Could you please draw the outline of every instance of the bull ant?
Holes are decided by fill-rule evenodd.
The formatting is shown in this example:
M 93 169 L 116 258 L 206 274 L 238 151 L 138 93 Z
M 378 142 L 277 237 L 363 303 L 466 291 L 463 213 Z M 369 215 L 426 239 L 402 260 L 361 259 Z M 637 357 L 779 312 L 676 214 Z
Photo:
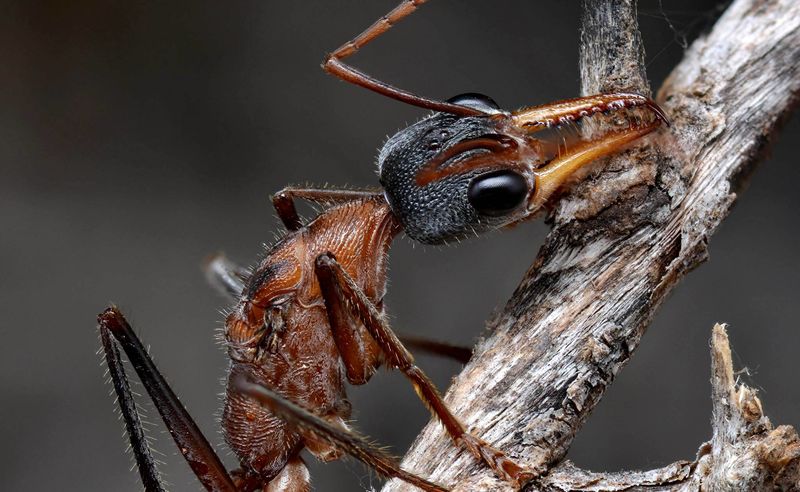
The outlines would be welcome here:
M 224 337 L 230 364 L 221 423 L 226 442 L 239 460 L 240 468 L 229 473 L 149 357 L 120 311 L 112 306 L 98 316 L 103 347 L 145 491 L 165 490 L 144 436 L 117 347 L 122 346 L 185 459 L 206 489 L 216 491 L 310 491 L 309 473 L 299 454 L 304 449 L 325 462 L 349 454 L 385 476 L 401 479 L 425 491 L 444 491 L 448 489 L 400 468 L 394 460 L 347 428 L 350 411 L 344 384 L 364 385 L 381 364 L 402 371 L 433 415 L 439 419 L 456 446 L 467 450 L 502 478 L 519 487 L 532 477 L 525 468 L 472 433 L 451 413 L 440 394 L 384 319 L 383 302 L 386 289 L 386 255 L 391 242 L 401 232 L 421 243 L 436 244 L 519 223 L 547 206 L 575 173 L 593 160 L 617 151 L 658 128 L 667 119 L 654 102 L 637 94 L 617 93 L 583 97 L 510 112 L 502 110 L 491 98 L 470 92 L 443 102 L 424 98 L 381 82 L 345 64 L 344 60 L 418 8 L 426 0 L 407 0 L 328 56 L 323 67 L 329 74 L 384 95 L 434 112 L 388 139 L 378 156 L 381 189 L 372 191 L 286 188 L 272 197 L 275 208 L 288 232 L 250 273 L 219 255 L 207 267 L 212 281 L 238 300 L 225 321 Z M 649 118 L 624 118 L 626 124 L 591 139 L 579 139 L 567 146 L 545 130 L 566 127 L 587 116 L 625 113 L 635 106 Z M 471 352 L 445 344 L 410 339 L 408 345 L 466 360 Z M 295 208 L 295 199 L 309 200 L 325 208 L 311 221 L 303 225 Z

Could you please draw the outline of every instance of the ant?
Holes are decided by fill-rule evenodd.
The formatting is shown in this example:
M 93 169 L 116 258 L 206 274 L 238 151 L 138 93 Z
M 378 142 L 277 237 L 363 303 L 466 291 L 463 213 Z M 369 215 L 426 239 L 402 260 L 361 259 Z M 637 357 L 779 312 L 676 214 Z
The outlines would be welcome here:
M 102 345 L 145 490 L 158 492 L 164 489 L 142 429 L 118 348 L 122 347 L 154 403 L 182 454 L 206 489 L 216 491 L 309 491 L 311 478 L 299 454 L 304 448 L 323 462 L 338 459 L 346 452 L 387 477 L 399 478 L 425 491 L 449 490 L 400 468 L 395 461 L 350 430 L 346 422 L 351 410 L 345 394 L 345 383 L 364 385 L 381 364 L 400 370 L 458 447 L 468 450 L 500 477 L 519 487 L 534 476 L 506 455 L 467 431 L 384 319 L 383 301 L 386 289 L 386 256 L 391 242 L 401 231 L 418 242 L 436 244 L 519 223 L 543 209 L 578 170 L 596 159 L 615 152 L 668 122 L 656 103 L 640 95 L 623 93 L 588 96 L 510 112 L 504 111 L 489 97 L 475 93 L 463 94 L 443 102 L 421 97 L 381 82 L 349 66 L 343 61 L 422 5 L 426 0 L 407 0 L 327 57 L 322 68 L 336 77 L 434 113 L 389 137 L 378 156 L 381 190 L 362 191 L 287 187 L 273 196 L 273 204 L 288 232 L 250 273 L 219 255 L 206 266 L 211 281 L 238 301 L 225 320 L 224 337 L 230 364 L 221 424 L 226 441 L 242 467 L 230 474 L 160 373 L 119 310 L 112 306 L 98 316 Z M 634 118 L 626 126 L 564 148 L 532 135 L 544 129 L 562 127 L 598 113 L 616 113 L 632 107 L 643 108 L 654 116 L 645 120 Z M 468 361 L 470 350 L 413 338 L 407 345 Z M 294 207 L 299 198 L 325 207 L 312 221 L 303 225 Z

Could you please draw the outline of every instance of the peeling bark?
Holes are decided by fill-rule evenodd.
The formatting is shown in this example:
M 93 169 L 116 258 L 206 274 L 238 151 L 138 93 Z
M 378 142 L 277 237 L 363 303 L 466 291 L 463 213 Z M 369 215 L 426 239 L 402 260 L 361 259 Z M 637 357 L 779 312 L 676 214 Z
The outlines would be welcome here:
M 475 354 L 447 392 L 446 401 L 471 429 L 539 475 L 530 490 L 557 486 L 556 477 L 592 480 L 603 477 L 632 481 L 649 490 L 681 490 L 702 483 L 707 490 L 749 490 L 728 487 L 731 472 L 749 475 L 736 460 L 745 455 L 733 450 L 741 440 L 723 429 L 736 429 L 750 421 L 715 392 L 714 437 L 694 465 L 677 463 L 659 471 L 593 475 L 562 462 L 575 436 L 616 375 L 629 360 L 658 306 L 685 274 L 707 258 L 707 241 L 727 214 L 743 184 L 800 94 L 800 3 L 795 0 L 735 0 L 708 35 L 695 41 L 659 91 L 658 99 L 674 124 L 645 144 L 600 164 L 597 172 L 573 188 L 551 213 L 553 228 L 531 268 L 502 312 L 488 324 L 487 337 L 476 346 Z M 634 0 L 585 1 L 581 53 L 581 75 L 584 93 L 626 90 L 649 94 Z M 404 467 L 459 491 L 512 490 L 466 453 L 456 450 L 437 422 L 426 426 L 403 461 Z M 777 427 L 759 442 L 780 445 L 774 450 L 762 449 L 756 471 L 797 479 L 796 437 L 789 428 Z M 411 490 L 408 485 L 392 480 L 383 490 Z M 691 478 L 680 478 L 689 465 Z M 770 483 L 761 477 L 752 483 Z M 735 427 L 725 427 L 720 419 Z

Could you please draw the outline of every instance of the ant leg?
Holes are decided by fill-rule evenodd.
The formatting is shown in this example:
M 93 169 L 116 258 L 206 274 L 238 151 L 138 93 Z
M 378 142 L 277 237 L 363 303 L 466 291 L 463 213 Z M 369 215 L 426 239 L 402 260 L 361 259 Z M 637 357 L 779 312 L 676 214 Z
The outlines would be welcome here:
M 397 337 L 404 346 L 417 352 L 422 352 L 449 358 L 466 365 L 472 355 L 472 348 L 468 347 L 460 346 L 427 338 L 401 334 L 397 334 Z
M 259 402 L 273 413 L 299 429 L 334 445 L 386 477 L 401 479 L 426 491 L 435 492 L 446 492 L 447 489 L 401 469 L 394 459 L 388 456 L 360 436 L 352 432 L 333 425 L 296 403 L 291 401 L 261 384 L 254 382 L 243 372 L 239 372 L 232 379 L 233 385 L 237 390 Z
M 376 190 L 356 190 L 336 189 L 314 188 L 304 188 L 286 187 L 272 196 L 273 205 L 279 217 L 289 231 L 294 231 L 302 227 L 302 223 L 296 211 L 294 199 L 303 199 L 320 204 L 335 204 L 360 199 L 368 198 L 380 195 L 380 192 Z
M 387 14 L 383 16 L 359 35 L 341 46 L 327 56 L 322 66 L 325 71 L 343 80 L 386 96 L 416 106 L 431 110 L 445 112 L 465 116 L 485 114 L 476 109 L 421 97 L 378 80 L 344 63 L 343 60 L 352 55 L 364 46 L 387 31 L 398 22 L 415 11 L 415 10 L 427 0 L 405 0 Z
M 118 309 L 112 306 L 98 316 L 98 321 L 102 336 L 113 335 L 125 352 L 165 423 L 176 444 L 195 474 L 208 491 L 229 491 L 233 492 L 237 490 L 231 478 L 211 446 L 158 370 L 128 323 Z M 107 355 L 114 351 L 106 351 Z
M 208 259 L 204 268 L 209 283 L 216 289 L 232 301 L 236 301 L 243 290 L 245 280 L 250 276 L 247 269 L 231 261 L 221 253 L 218 253 Z M 463 364 L 470 360 L 472 353 L 472 348 L 461 346 L 417 336 L 398 334 L 398 337 L 404 345 L 414 350 L 452 359 Z
M 127 379 L 118 348 L 107 329 L 101 325 L 100 330 L 101 340 L 105 358 L 127 431 L 144 489 L 148 492 L 161 492 L 165 491 L 149 446 L 147 442 L 132 393 Z
M 244 288 L 245 282 L 250 275 L 249 270 L 231 261 L 222 253 L 217 253 L 207 259 L 203 267 L 207 280 L 215 290 L 232 300 L 236 300 L 241 294 Z
M 441 422 L 458 447 L 464 447 L 494 470 L 497 475 L 519 486 L 530 478 L 530 474 L 503 453 L 467 432 L 464 426 L 450 411 L 432 382 L 422 370 L 415 365 L 413 357 L 403 345 L 387 324 L 375 306 L 336 261 L 331 253 L 319 255 L 316 261 L 315 272 L 319 281 L 326 305 L 335 307 L 342 300 L 351 307 L 351 313 L 357 317 L 382 349 L 390 364 L 401 371 L 411 382 L 416 392 L 430 410 Z M 332 323 L 333 330 L 339 328 Z

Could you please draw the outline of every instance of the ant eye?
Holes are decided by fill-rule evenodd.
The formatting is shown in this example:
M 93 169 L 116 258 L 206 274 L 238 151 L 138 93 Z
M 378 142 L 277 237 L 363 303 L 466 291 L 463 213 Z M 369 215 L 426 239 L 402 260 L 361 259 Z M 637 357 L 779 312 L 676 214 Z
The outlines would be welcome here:
M 479 213 L 489 216 L 502 216 L 518 207 L 528 194 L 528 187 L 525 178 L 516 172 L 504 170 L 499 170 L 481 175 L 473 179 L 469 186 L 468 193 L 468 199 L 471 204 Z
M 488 113 L 495 113 L 501 110 L 499 106 L 491 97 L 478 93 L 465 93 L 452 97 L 446 101 L 449 103 L 472 108 Z

